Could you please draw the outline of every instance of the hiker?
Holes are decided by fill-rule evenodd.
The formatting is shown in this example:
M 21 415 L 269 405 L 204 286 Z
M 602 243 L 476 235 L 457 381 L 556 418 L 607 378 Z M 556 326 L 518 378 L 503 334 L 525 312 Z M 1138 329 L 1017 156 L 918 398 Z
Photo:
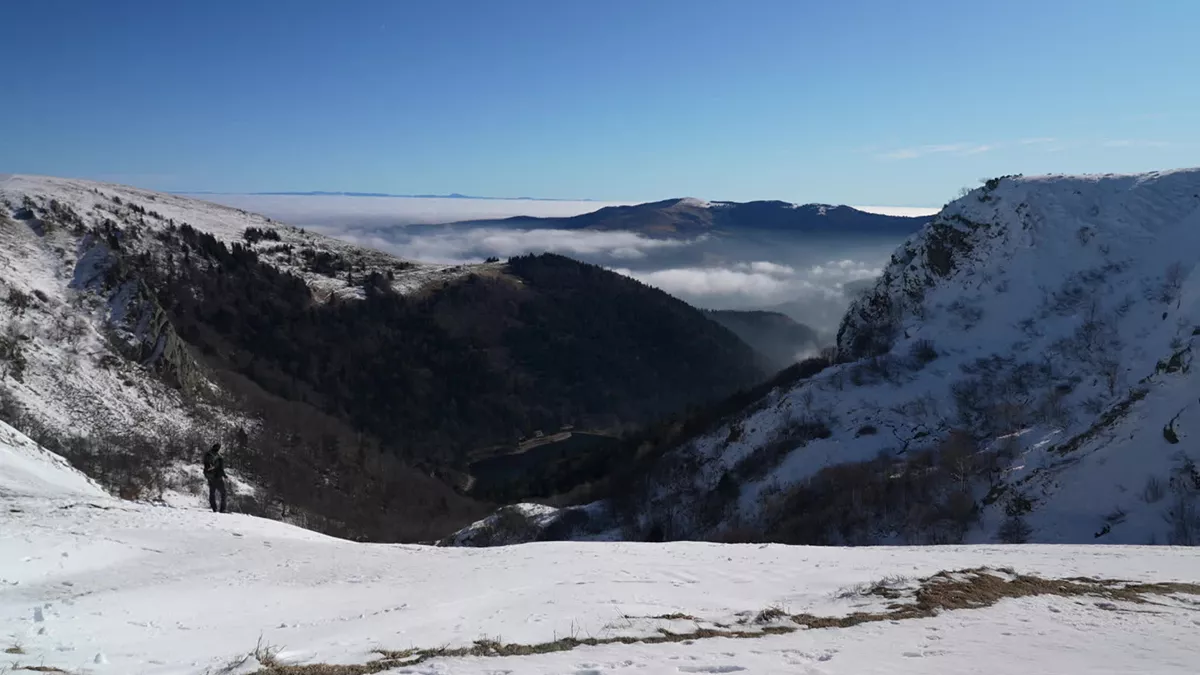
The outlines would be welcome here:
M 215 443 L 204 456 L 203 471 L 209 487 L 209 502 L 213 511 L 218 512 L 217 494 L 220 493 L 220 504 L 219 512 L 226 513 L 226 492 L 224 463 L 220 443 Z

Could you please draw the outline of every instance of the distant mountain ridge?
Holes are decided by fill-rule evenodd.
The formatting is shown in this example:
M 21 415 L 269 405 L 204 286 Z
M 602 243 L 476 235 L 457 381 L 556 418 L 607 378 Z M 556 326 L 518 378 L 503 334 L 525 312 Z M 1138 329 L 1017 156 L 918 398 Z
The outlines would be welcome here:
M 567 199 L 527 197 L 499 197 L 468 195 L 459 193 L 439 194 L 404 194 L 369 192 L 339 191 L 269 191 L 247 192 L 193 191 L 174 191 L 166 194 L 185 195 L 240 195 L 263 196 L 332 196 L 355 197 L 399 198 L 412 199 L 461 199 L 506 201 L 595 202 L 600 200 L 590 199 Z
M 897 216 L 866 212 L 845 205 L 809 204 L 798 205 L 782 201 L 753 201 L 749 202 L 705 201 L 693 198 L 676 198 L 634 205 L 605 207 L 593 212 L 569 217 L 543 217 L 521 216 L 489 221 L 468 221 L 457 224 L 516 226 L 537 229 L 632 231 L 652 236 L 690 236 L 747 230 L 819 234 L 913 234 L 930 220 L 930 216 Z

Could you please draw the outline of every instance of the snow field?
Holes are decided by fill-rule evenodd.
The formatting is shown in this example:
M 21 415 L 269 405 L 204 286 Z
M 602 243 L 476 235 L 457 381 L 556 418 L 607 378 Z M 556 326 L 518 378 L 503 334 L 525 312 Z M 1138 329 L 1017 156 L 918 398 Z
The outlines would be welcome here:
M 363 663 L 378 658 L 375 650 L 459 648 L 484 640 L 516 644 L 685 632 L 738 622 L 767 608 L 829 617 L 883 609 L 885 602 L 846 590 L 890 577 L 921 578 L 943 570 L 1010 566 L 1023 573 L 1052 577 L 1090 576 L 1155 582 L 1196 581 L 1200 549 L 1042 546 L 837 549 L 771 545 L 554 543 L 482 549 L 363 544 L 342 541 L 269 520 L 115 500 L 61 461 L 7 428 L 0 429 L 0 642 L 21 654 L 1 654 L 0 664 L 53 666 L 74 673 L 214 673 L 265 644 L 281 663 Z M 881 622 L 752 638 L 710 638 L 663 644 L 610 644 L 528 656 L 434 658 L 392 671 L 416 673 L 795 673 L 959 673 L 985 665 L 993 673 L 1129 672 L 1192 673 L 1200 648 L 1193 640 L 1200 623 L 1195 597 L 1163 598 L 1158 606 L 1115 606 L 1091 598 L 1038 597 L 1002 601 L 987 609 L 951 611 L 929 619 Z M 258 664 L 251 658 L 237 672 L 254 672 Z

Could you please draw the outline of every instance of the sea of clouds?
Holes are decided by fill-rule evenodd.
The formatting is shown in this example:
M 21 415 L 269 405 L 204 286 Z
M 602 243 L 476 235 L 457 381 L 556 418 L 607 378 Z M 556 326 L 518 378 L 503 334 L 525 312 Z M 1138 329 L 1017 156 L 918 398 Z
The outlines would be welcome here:
M 674 295 L 698 307 L 713 309 L 777 309 L 825 333 L 834 331 L 853 293 L 878 275 L 900 239 L 871 237 L 798 237 L 774 233 L 750 233 L 733 237 L 653 238 L 635 232 L 539 229 L 491 224 L 435 226 L 429 224 L 524 216 L 574 216 L 609 205 L 598 202 L 282 195 L 204 195 L 205 199 L 261 213 L 276 219 L 414 260 L 445 263 L 478 262 L 493 256 L 502 258 L 529 253 L 553 252 L 598 264 Z M 913 215 L 912 209 L 899 209 L 898 214 Z

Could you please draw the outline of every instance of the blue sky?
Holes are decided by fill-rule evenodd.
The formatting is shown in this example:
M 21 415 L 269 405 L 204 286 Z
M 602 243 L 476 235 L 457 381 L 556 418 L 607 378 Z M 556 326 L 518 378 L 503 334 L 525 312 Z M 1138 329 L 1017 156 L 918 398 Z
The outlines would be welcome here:
M 1008 173 L 1140 171 L 1200 164 L 1199 3 L 1188 1 L 1061 0 L 986 2 L 843 0 L 837 2 L 674 0 L 405 1 L 212 0 L 205 2 L 44 0 L 5 3 L 5 104 L 0 107 L 0 171 L 67 175 L 125 182 L 155 189 L 225 191 L 324 190 L 646 200 L 688 195 L 711 199 L 774 199 L 936 207 L 982 177 Z

